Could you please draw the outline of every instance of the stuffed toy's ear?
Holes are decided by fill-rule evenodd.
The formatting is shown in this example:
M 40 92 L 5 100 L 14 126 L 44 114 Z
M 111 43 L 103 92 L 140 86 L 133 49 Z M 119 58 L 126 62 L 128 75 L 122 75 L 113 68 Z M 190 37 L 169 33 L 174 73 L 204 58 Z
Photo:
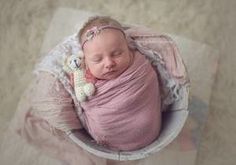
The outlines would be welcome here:
M 79 51 L 78 53 L 78 57 L 82 59 L 84 58 L 84 55 L 82 51 Z
M 70 67 L 69 65 L 68 67 L 69 62 L 68 64 L 68 60 L 70 60 L 70 56 L 66 56 L 68 57 L 64 58 L 63 65 L 63 70 L 68 73 L 72 73 L 73 72 L 71 68 Z

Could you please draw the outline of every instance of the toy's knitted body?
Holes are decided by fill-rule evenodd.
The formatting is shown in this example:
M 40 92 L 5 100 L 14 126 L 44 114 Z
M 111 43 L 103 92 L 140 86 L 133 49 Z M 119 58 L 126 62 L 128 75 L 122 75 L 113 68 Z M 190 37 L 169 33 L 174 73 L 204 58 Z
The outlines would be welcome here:
M 95 92 L 95 88 L 93 84 L 92 83 L 88 83 L 86 80 L 84 71 L 79 68 L 77 69 L 73 72 L 74 82 L 75 93 L 78 100 L 79 101 L 85 101 L 87 97 L 87 96 L 91 96 Z
M 84 70 L 82 67 L 82 61 L 83 55 L 82 53 L 78 53 L 78 55 L 72 55 L 67 58 L 64 62 L 64 66 L 63 67 L 65 71 L 71 74 L 72 74 L 72 80 L 75 91 L 76 96 L 79 102 L 82 102 L 86 100 L 88 96 L 90 96 L 94 94 L 95 90 L 94 84 L 90 82 L 87 82 L 85 75 Z

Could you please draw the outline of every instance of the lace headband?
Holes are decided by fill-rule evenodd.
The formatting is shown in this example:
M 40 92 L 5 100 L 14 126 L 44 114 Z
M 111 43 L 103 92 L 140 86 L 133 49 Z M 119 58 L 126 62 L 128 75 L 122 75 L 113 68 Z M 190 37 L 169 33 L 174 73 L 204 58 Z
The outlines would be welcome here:
M 93 39 L 93 38 L 99 34 L 102 30 L 107 29 L 115 29 L 121 31 L 125 36 L 125 34 L 122 28 L 121 28 L 114 26 L 110 25 L 107 25 L 103 26 L 98 26 L 100 27 L 96 26 L 92 27 L 92 28 L 87 30 L 85 34 L 85 40 L 82 42 L 81 47 L 83 51 L 83 48 L 86 42 Z

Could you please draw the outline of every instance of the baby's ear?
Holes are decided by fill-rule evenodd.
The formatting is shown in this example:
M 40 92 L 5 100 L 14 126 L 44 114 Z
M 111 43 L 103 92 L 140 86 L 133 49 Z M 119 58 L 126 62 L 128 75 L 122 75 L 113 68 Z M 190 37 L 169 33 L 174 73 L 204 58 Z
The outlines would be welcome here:
M 82 69 L 86 70 L 86 66 L 84 58 L 81 60 L 81 69 Z

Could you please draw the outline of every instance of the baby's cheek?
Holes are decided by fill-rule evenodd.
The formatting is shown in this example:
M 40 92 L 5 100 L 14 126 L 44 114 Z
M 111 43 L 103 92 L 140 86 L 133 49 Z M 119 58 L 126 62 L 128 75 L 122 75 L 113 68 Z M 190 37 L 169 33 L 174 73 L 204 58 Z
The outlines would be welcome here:
M 92 75 L 98 78 L 99 78 L 102 72 L 102 70 L 100 69 L 101 68 L 95 65 L 93 65 L 89 67 L 89 69 Z
M 123 68 L 128 68 L 132 62 L 131 60 L 132 60 L 129 56 L 127 57 L 124 59 L 123 59 L 121 63 L 122 63 Z

